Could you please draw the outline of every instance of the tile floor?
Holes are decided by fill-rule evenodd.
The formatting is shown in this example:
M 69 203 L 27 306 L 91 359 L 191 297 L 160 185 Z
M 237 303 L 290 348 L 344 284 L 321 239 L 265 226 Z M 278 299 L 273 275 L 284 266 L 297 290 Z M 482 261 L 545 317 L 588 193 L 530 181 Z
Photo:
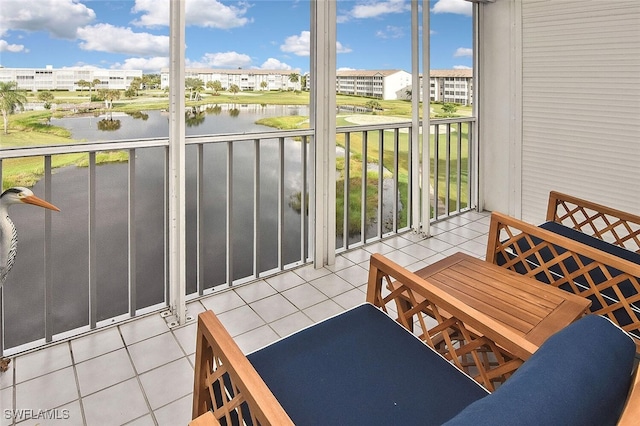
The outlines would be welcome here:
M 14 357 L 7 372 L 0 374 L 0 426 L 15 425 L 185 425 L 190 421 L 195 354 L 196 322 L 170 329 L 158 312 L 44 348 Z M 408 233 L 338 255 L 334 265 L 317 270 L 307 266 L 211 295 L 190 303 L 187 310 L 192 315 L 207 309 L 214 311 L 245 353 L 252 351 L 311 324 L 338 313 L 364 301 L 370 253 L 379 252 L 411 270 L 416 270 L 457 251 L 463 251 L 484 258 L 489 222 L 489 213 L 469 212 L 432 225 L 432 238 L 425 239 L 413 233 Z

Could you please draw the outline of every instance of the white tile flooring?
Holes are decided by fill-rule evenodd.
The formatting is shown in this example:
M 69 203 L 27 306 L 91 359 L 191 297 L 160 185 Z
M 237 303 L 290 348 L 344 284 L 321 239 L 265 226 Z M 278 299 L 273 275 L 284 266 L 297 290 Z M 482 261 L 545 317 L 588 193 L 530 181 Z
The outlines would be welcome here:
M 0 374 L 0 426 L 14 425 L 185 425 L 190 421 L 195 354 L 195 321 L 171 330 L 158 312 L 44 348 L 14 357 L 7 372 Z M 369 255 L 377 251 L 411 270 L 416 270 L 457 251 L 463 251 L 484 259 L 490 214 L 469 212 L 432 225 L 432 238 L 425 239 L 413 233 L 404 234 L 337 256 L 335 265 L 317 270 L 307 266 L 217 293 L 190 303 L 187 310 L 192 315 L 207 309 L 214 311 L 245 353 L 252 351 L 304 327 L 364 302 Z

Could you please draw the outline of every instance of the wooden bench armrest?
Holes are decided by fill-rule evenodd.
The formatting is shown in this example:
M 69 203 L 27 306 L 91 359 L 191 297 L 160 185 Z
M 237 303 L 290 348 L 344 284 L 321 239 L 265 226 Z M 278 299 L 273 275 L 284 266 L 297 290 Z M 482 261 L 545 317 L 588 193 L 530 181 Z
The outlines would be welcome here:
M 606 252 L 512 217 L 494 211 L 491 217 L 486 256 L 487 261 L 530 277 L 535 278 L 566 290 L 570 289 L 574 293 L 598 302 L 591 305 L 589 312 L 606 316 L 628 332 L 637 332 L 640 327 L 640 314 L 638 310 L 640 299 L 640 265 Z M 632 320 L 627 324 L 620 324 L 614 313 L 622 309 Z M 622 286 L 635 288 L 635 294 L 625 296 Z M 597 274 L 606 278 L 599 282 L 592 278 Z M 570 263 L 575 266 L 573 271 L 566 267 Z M 615 294 L 617 302 L 606 294 Z M 640 340 L 636 340 L 640 352 Z
M 556 222 L 624 248 L 640 253 L 640 216 L 576 197 L 551 190 L 549 196 L 546 220 Z
M 444 291 L 432 285 L 420 277 L 379 254 L 375 254 L 371 257 L 367 295 L 367 301 L 379 307 L 390 315 L 395 316 L 397 321 L 443 355 L 458 367 L 470 375 L 489 390 L 493 390 L 495 383 L 503 383 L 538 347 L 490 317 L 470 307 Z M 493 352 L 493 357 L 487 354 Z
M 207 411 L 207 412 L 195 418 L 190 422 L 189 422 L 188 426 L 220 426 L 220 424 L 211 411 Z
M 618 422 L 618 426 L 636 426 L 640 417 L 640 365 L 637 365 L 624 410 Z
M 243 419 L 249 416 L 253 424 L 270 425 L 293 425 L 292 421 L 249 361 L 245 356 L 213 312 L 207 311 L 199 315 L 198 321 L 195 374 L 192 418 L 195 419 L 209 411 L 218 419 L 225 418 L 227 424 L 236 424 L 232 419 L 240 419 L 238 423 L 243 424 Z

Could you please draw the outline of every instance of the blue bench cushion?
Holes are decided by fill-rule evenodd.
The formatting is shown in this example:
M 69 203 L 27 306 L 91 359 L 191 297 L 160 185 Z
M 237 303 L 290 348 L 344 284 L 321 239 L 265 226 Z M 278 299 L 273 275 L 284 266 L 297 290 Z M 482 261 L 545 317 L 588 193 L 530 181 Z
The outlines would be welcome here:
M 634 364 L 635 344 L 630 337 L 606 318 L 595 315 L 588 315 L 552 336 L 499 388 L 491 395 L 471 404 L 446 424 L 450 426 L 471 425 L 595 425 L 600 426 L 616 424 L 626 400 Z
M 553 221 L 549 221 L 538 226 L 542 228 L 571 239 L 608 253 L 635 263 L 640 265 L 640 254 L 605 241 L 577 230 Z
M 250 361 L 296 425 L 438 425 L 451 418 L 471 403 L 487 395 L 487 391 L 373 305 L 364 304 L 301 331 L 248 355 Z

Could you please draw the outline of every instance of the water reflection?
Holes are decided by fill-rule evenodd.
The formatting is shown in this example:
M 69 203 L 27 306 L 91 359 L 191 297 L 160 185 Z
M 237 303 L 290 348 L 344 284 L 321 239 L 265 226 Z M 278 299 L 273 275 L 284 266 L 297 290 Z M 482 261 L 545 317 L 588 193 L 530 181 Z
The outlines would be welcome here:
M 121 128 L 121 121 L 117 119 L 109 118 L 104 118 L 106 119 L 102 119 L 97 122 L 97 126 L 98 130 L 105 131 L 113 131 L 117 130 Z
M 205 110 L 201 110 L 195 107 L 193 107 L 188 109 L 185 113 L 185 123 L 187 127 L 195 127 L 200 125 L 204 122 L 206 117 Z
M 136 111 L 134 112 L 126 112 L 127 115 L 135 119 L 140 119 L 144 121 L 148 120 L 149 119 L 149 115 L 147 113 L 140 111 Z
M 166 138 L 169 133 L 169 112 L 160 110 L 152 110 L 133 113 L 112 112 L 95 116 L 75 116 L 51 119 L 51 124 L 69 129 L 73 139 L 91 141 L 98 141 L 155 138 Z M 245 104 L 236 103 L 234 104 L 211 104 L 201 105 L 193 108 L 189 107 L 185 112 L 188 122 L 186 132 L 188 136 L 196 136 L 227 133 L 235 133 L 258 132 L 273 130 L 268 127 L 254 124 L 257 120 L 267 117 L 298 115 L 309 115 L 309 108 L 305 106 Z M 120 120 L 120 126 L 116 129 L 109 128 L 108 132 L 99 130 L 97 122 L 107 119 Z

